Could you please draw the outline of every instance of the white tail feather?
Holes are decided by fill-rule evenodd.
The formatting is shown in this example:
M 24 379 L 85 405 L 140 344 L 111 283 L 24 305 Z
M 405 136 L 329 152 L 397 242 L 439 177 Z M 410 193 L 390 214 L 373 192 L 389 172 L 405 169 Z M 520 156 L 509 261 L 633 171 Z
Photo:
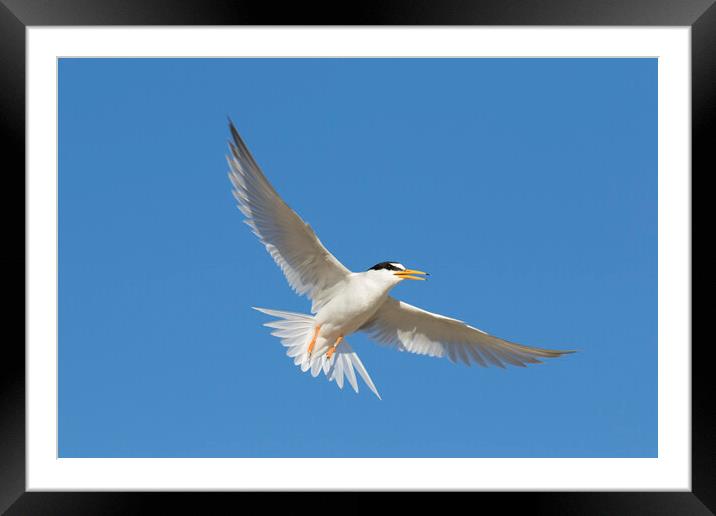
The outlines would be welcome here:
M 314 329 L 314 320 L 312 316 L 292 312 L 253 307 L 256 310 L 279 319 L 263 324 L 269 328 L 273 328 L 272 335 L 279 337 L 283 346 L 287 348 L 287 356 L 292 357 L 295 365 L 299 366 L 303 372 L 310 371 L 315 378 L 321 371 L 331 381 L 335 380 L 338 387 L 343 389 L 344 376 L 357 394 L 358 386 L 355 370 L 371 390 L 380 400 L 381 398 L 373 382 L 358 356 L 344 339 L 331 358 L 326 360 L 325 355 L 308 357 L 308 348 Z

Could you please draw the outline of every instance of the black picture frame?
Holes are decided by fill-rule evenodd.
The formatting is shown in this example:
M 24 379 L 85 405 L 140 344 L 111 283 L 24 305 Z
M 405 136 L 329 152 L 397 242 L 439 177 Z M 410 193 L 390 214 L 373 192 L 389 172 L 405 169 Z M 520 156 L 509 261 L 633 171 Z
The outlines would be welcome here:
M 498 0 L 482 1 L 460 0 L 417 0 L 320 4 L 314 5 L 235 0 L 114 0 L 0 0 L 0 120 L 6 195 L 3 203 L 5 240 L 23 242 L 22 251 L 2 253 L 4 283 L 17 289 L 6 289 L 6 299 L 15 301 L 8 293 L 20 290 L 21 274 L 13 272 L 25 267 L 25 227 L 10 223 L 24 207 L 25 173 L 25 31 L 28 26 L 93 25 L 428 25 L 688 26 L 692 27 L 692 170 L 716 171 L 711 128 L 716 125 L 716 7 L 713 0 L 622 0 L 618 2 L 596 2 L 592 0 Z M 6 331 L 0 363 L 0 511 L 9 515 L 80 514 L 143 514 L 151 502 L 162 502 L 163 513 L 176 512 L 208 513 L 212 504 L 230 502 L 240 493 L 123 493 L 25 492 L 25 339 L 10 337 L 9 328 L 21 326 L 26 304 L 12 301 L 5 310 Z M 694 342 L 692 348 L 692 490 L 688 492 L 583 492 L 473 493 L 469 494 L 499 503 L 501 510 L 525 510 L 539 514 L 713 514 L 716 508 L 716 426 L 713 421 L 714 406 L 709 394 L 713 384 L 706 354 L 711 341 Z M 13 206 L 14 198 L 24 206 Z

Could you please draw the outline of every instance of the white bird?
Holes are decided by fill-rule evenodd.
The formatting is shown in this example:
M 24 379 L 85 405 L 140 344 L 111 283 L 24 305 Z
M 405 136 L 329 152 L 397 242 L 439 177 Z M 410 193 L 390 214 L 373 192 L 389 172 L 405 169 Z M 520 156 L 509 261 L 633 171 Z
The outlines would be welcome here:
M 356 370 L 374 394 L 381 398 L 366 369 L 345 338 L 358 331 L 366 332 L 380 343 L 391 345 L 402 351 L 437 357 L 447 357 L 454 363 L 504 366 L 505 363 L 524 367 L 526 363 L 539 363 L 541 358 L 557 357 L 573 351 L 559 351 L 519 345 L 490 335 L 459 320 L 426 311 L 391 297 L 389 292 L 403 280 L 423 280 L 427 273 L 407 268 L 396 261 L 382 262 L 363 272 L 351 272 L 324 247 L 312 229 L 284 202 L 264 175 L 231 121 L 228 121 L 233 141 L 229 141 L 230 153 L 227 157 L 234 196 L 247 224 L 264 245 L 296 293 L 308 296 L 312 302 L 311 315 L 253 307 L 259 311 L 279 319 L 266 324 L 287 348 L 287 354 L 303 372 L 309 371 L 315 377 L 322 373 L 342 389 L 345 377 L 357 393 Z

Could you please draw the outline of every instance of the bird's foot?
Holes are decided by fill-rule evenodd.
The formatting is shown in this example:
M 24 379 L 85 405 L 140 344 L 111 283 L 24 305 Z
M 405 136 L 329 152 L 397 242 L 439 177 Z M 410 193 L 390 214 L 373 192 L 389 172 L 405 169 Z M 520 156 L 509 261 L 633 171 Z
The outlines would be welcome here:
M 334 345 L 330 347 L 325 356 L 329 361 L 333 355 L 336 351 L 338 346 L 342 342 L 343 338 L 342 336 L 339 336 Z
M 321 327 L 321 325 L 317 325 L 314 329 L 313 335 L 308 347 L 307 352 L 309 360 L 310 361 L 315 344 Z

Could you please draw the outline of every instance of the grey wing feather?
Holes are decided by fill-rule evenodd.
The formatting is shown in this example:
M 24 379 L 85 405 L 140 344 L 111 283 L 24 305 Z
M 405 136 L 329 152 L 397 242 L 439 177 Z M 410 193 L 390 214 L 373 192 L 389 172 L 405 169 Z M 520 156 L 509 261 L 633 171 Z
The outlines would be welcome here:
M 467 365 L 474 363 L 484 366 L 493 365 L 504 368 L 506 363 L 523 367 L 529 363 L 540 363 L 542 358 L 552 358 L 573 352 L 546 349 L 521 345 L 492 336 L 459 320 L 426 311 L 389 296 L 373 317 L 360 329 L 380 343 L 394 346 L 403 351 L 437 357 L 447 356 L 452 362 L 461 362 Z
M 230 169 L 229 176 L 234 188 L 233 193 L 238 203 L 239 208 L 246 218 L 245 222 L 265 246 L 269 253 L 282 270 L 292 288 L 300 295 L 307 295 L 313 302 L 312 310 L 314 314 L 324 302 L 330 289 L 345 279 L 350 272 L 325 248 L 309 225 L 304 222 L 281 198 L 263 174 L 232 122 L 229 122 L 232 139 L 229 143 L 231 153 L 227 158 Z

